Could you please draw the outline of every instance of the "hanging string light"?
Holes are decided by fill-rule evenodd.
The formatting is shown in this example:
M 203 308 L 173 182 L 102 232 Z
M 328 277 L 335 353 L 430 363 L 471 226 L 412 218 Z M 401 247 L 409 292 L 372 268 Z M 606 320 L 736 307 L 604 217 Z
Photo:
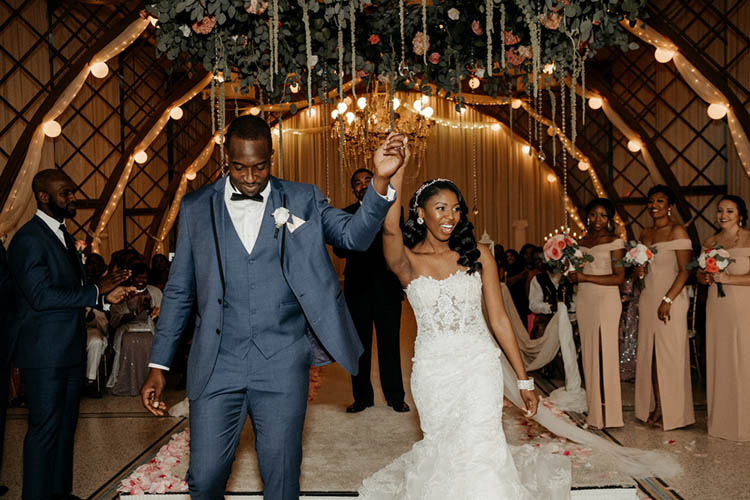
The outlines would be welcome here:
M 506 64 L 506 55 L 505 32 L 506 14 L 504 1 L 500 1 L 501 22 L 500 20 L 501 28 L 500 35 L 501 41 L 501 72 L 504 71 Z
M 426 38 L 427 35 L 427 15 L 426 0 L 421 0 L 422 20 L 422 32 Z M 423 64 L 427 67 L 427 52 L 426 47 L 423 53 Z
M 486 16 L 486 28 L 485 26 L 487 41 L 487 55 L 486 72 L 488 77 L 491 77 L 493 72 L 492 49 L 492 34 L 494 30 L 493 21 L 493 6 L 494 0 L 486 0 L 485 10 Z
M 355 28 L 355 9 L 354 0 L 350 0 L 349 5 L 350 30 L 351 44 L 351 64 L 352 94 L 355 100 L 357 95 L 356 92 L 356 50 L 355 43 L 356 39 Z
M 303 18 L 303 22 L 305 30 L 307 70 L 308 70 L 307 81 L 307 93 L 308 109 L 313 105 L 312 96 L 312 69 L 313 65 L 310 28 L 308 6 L 306 1 L 302 1 Z

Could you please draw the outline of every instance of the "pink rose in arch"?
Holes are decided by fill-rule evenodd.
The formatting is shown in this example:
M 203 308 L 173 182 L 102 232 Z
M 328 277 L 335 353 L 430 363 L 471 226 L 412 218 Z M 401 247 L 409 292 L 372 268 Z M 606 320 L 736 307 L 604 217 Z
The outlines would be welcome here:
M 380 42 L 380 38 L 379 35 L 375 34 L 371 34 L 368 40 L 371 45 L 375 45 L 379 43 Z
M 199 21 L 194 22 L 192 26 L 193 31 L 199 34 L 205 35 L 210 33 L 216 24 L 215 16 L 206 16 Z
M 434 64 L 438 64 L 440 58 L 440 54 L 436 52 L 434 52 L 430 55 L 429 59 L 430 63 Z
M 509 31 L 504 31 L 503 34 L 504 39 L 504 43 L 507 45 L 513 45 L 519 42 L 520 38 L 511 32 Z
M 473 33 L 478 36 L 480 36 L 483 34 L 483 30 L 481 25 L 479 21 L 478 20 L 474 20 L 471 25 Z

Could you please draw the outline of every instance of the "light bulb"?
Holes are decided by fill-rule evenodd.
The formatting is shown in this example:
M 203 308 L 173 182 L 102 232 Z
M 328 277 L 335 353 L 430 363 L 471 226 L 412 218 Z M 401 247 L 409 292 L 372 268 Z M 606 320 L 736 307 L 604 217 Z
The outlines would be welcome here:
M 360 97 L 357 101 L 357 105 L 362 111 L 367 105 L 367 99 L 364 97 Z
M 223 141 L 222 135 L 218 134 L 214 136 L 214 140 L 215 144 L 221 144 Z
M 523 154 L 530 155 L 531 149 L 531 148 L 529 145 L 525 144 L 522 146 L 522 150 Z
M 627 146 L 628 150 L 632 152 L 636 152 L 640 151 L 642 146 L 640 141 L 636 139 L 632 139 L 628 141 Z
M 674 57 L 675 53 L 670 50 L 662 48 L 657 48 L 655 51 L 654 56 L 657 62 L 662 63 L 666 63 L 670 61 Z
M 557 176 L 556 175 L 552 173 L 548 173 L 546 178 L 548 182 L 553 183 L 557 180 Z
M 338 109 L 334 109 L 331 113 L 332 120 L 333 119 L 337 119 L 339 115 L 339 113 Z
M 590 167 L 590 163 L 582 160 L 581 162 L 580 160 L 577 166 L 580 171 L 587 171 Z
M 53 138 L 59 136 L 61 132 L 61 126 L 56 120 L 51 120 L 44 123 L 43 127 L 43 131 L 46 136 Z
M 299 83 L 297 82 L 293 82 L 290 86 L 290 91 L 293 93 L 298 93 L 299 91 Z
M 464 106 L 460 108 L 459 113 L 462 114 L 466 113 L 466 112 L 468 108 Z
M 178 120 L 182 118 L 184 114 L 183 110 L 178 105 L 170 110 L 170 117 L 175 120 Z
M 223 73 L 217 73 L 214 78 L 217 82 L 222 83 L 224 82 L 224 77 Z
M 347 123 L 351 124 L 355 119 L 356 117 L 354 113 L 350 111 L 351 112 L 347 112 L 345 115 L 347 122 Z
M 708 116 L 712 119 L 716 120 L 721 119 L 727 114 L 728 109 L 725 105 L 717 103 L 712 103 L 714 104 L 710 104 L 707 110 Z
M 274 127 L 272 130 L 273 135 L 277 136 L 281 135 L 280 134 L 278 127 Z
M 414 101 L 412 106 L 418 113 L 422 108 L 422 103 L 421 99 L 418 99 Z
M 603 104 L 603 100 L 601 97 L 597 96 L 591 96 L 593 97 L 589 98 L 588 104 L 590 108 L 595 110 L 601 108 Z
M 471 77 L 473 78 L 470 78 L 468 83 L 470 88 L 472 89 L 476 89 L 480 86 L 480 82 L 479 78 L 475 77 Z
M 137 152 L 136 152 L 133 158 L 138 164 L 143 164 L 147 161 L 148 157 L 147 153 L 144 151 L 139 151 Z
M 345 113 L 348 108 L 348 105 L 343 101 L 342 101 L 337 104 L 337 109 L 341 114 Z
M 196 176 L 196 173 L 194 172 L 188 172 L 185 176 L 188 181 L 192 181 L 195 180 Z
M 155 27 L 157 24 L 158 20 L 157 18 L 153 16 L 149 16 L 148 19 L 151 24 L 151 25 Z
M 393 109 L 396 110 L 400 105 L 400 100 L 396 97 L 394 97 L 392 101 L 393 105 Z
M 109 69 L 105 62 L 96 62 L 90 66 L 90 71 L 93 76 L 97 78 L 103 78 L 107 76 Z
M 426 118 L 430 118 L 432 117 L 434 113 L 434 109 L 432 107 L 428 106 L 421 111 L 421 114 Z
M 514 98 L 511 101 L 511 105 L 513 109 L 518 109 L 521 107 L 522 103 L 522 102 L 520 99 Z
M 554 72 L 555 68 L 555 64 L 553 61 L 552 63 L 548 63 L 544 65 L 543 69 L 543 73 L 547 74 L 551 74 Z
M 260 108 L 256 106 L 254 106 L 250 108 L 250 113 L 251 115 L 256 116 L 260 113 Z
M 501 125 L 498 123 L 493 123 L 490 127 L 492 131 L 498 132 L 501 128 Z

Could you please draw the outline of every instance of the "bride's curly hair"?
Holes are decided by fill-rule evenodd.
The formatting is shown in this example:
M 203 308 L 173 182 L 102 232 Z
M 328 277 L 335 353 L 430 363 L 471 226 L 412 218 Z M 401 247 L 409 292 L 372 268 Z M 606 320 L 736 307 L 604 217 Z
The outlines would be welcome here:
M 417 207 L 424 207 L 428 200 L 442 190 L 450 190 L 456 195 L 459 203 L 460 218 L 449 239 L 449 248 L 459 254 L 458 264 L 467 267 L 469 275 L 482 267 L 479 261 L 480 254 L 473 231 L 474 227 L 467 217 L 468 209 L 464 198 L 460 191 L 454 183 L 446 179 L 433 179 L 422 184 L 409 201 L 409 215 L 403 227 L 403 240 L 406 247 L 412 248 L 425 239 L 427 231 L 425 224 L 417 224 Z

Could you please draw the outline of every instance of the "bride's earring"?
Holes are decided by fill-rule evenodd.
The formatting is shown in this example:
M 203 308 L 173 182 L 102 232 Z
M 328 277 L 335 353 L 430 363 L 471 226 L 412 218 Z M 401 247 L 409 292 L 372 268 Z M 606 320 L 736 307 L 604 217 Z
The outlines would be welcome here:
M 424 219 L 421 217 L 416 218 L 417 224 L 421 225 L 424 224 Z
M 669 207 L 667 213 L 670 218 L 671 216 L 671 207 Z

